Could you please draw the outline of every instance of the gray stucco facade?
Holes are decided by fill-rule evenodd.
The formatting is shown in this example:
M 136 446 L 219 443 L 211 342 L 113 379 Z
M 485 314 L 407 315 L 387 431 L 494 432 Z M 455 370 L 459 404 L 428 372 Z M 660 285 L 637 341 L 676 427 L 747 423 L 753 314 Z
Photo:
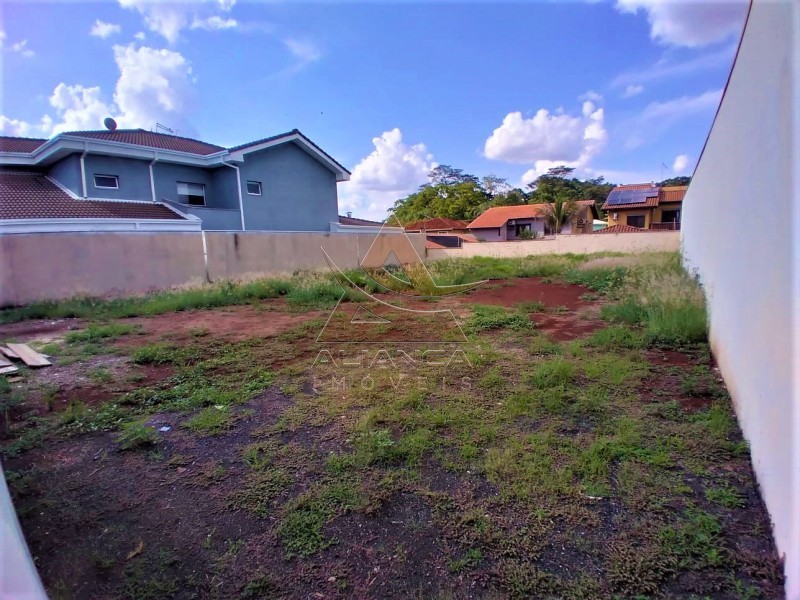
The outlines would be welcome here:
M 240 169 L 245 220 L 247 230 L 264 228 L 289 231 L 329 231 L 330 223 L 338 221 L 338 201 L 335 174 L 295 144 L 288 143 L 247 154 Z M 255 196 L 247 193 L 247 181 L 261 182 L 262 196 Z
M 255 146 L 252 152 L 246 148 L 234 159 L 219 161 L 209 165 L 183 164 L 169 157 L 143 159 L 117 155 L 112 156 L 90 151 L 83 158 L 83 172 L 85 176 L 85 194 L 87 198 L 165 202 L 183 212 L 201 217 L 204 230 L 242 230 L 241 202 L 246 230 L 259 231 L 329 231 L 332 223 L 338 221 L 337 174 L 326 159 L 322 160 L 306 147 L 292 141 L 265 146 Z M 48 175 L 78 197 L 84 196 L 80 153 L 72 153 L 49 166 Z M 204 186 L 205 206 L 191 205 L 181 202 L 178 196 L 178 183 L 200 184 Z M 118 188 L 96 186 L 95 175 L 117 177 Z M 248 181 L 259 182 L 261 195 L 248 193 Z M 237 170 L 230 165 L 238 167 L 242 193 L 237 189 Z

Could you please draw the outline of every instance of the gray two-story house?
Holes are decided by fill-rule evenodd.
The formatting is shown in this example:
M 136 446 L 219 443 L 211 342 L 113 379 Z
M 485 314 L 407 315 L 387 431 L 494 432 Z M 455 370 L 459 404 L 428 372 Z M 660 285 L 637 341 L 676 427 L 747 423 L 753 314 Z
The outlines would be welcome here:
M 136 129 L 67 132 L 48 139 L 0 137 L 0 231 L 187 230 L 277 231 L 330 231 L 338 222 L 337 182 L 349 180 L 350 172 L 297 130 L 229 148 L 188 138 Z

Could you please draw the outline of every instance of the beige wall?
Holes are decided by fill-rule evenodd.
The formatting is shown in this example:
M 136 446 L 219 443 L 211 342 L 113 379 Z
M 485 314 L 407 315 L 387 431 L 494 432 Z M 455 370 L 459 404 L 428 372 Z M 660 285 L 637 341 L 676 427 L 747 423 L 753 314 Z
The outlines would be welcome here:
M 547 239 L 527 241 L 501 242 L 466 243 L 459 249 L 428 249 L 428 260 L 435 260 L 450 258 L 478 256 L 501 257 L 516 257 L 534 255 L 571 253 L 586 254 L 601 252 L 617 252 L 628 253 L 666 251 L 677 251 L 679 247 L 679 232 L 664 231 L 660 232 L 609 234 L 567 235 L 560 235 L 553 239 Z
M 728 87 L 683 204 L 682 241 L 685 265 L 700 276 L 708 301 L 711 345 L 722 374 L 731 393 L 741 428 L 749 443 L 754 469 L 773 524 L 773 532 L 779 552 L 785 555 L 786 593 L 789 599 L 800 599 L 800 194 L 800 88 L 800 9 L 796 3 L 755 0 Z M 759 226 L 753 217 L 765 209 L 768 224 Z
M 202 233 L 78 233 L 72 234 L 20 234 L 0 236 L 0 307 L 19 305 L 45 299 L 62 299 L 78 295 L 99 296 L 118 296 L 142 293 L 190 283 L 201 283 L 207 279 Z M 372 234 L 231 232 L 205 233 L 208 262 L 208 275 L 211 281 L 252 275 L 285 273 L 300 270 L 328 269 L 320 247 L 324 247 L 340 268 L 351 268 L 358 265 L 358 257 L 364 257 L 375 240 L 371 257 L 373 263 L 381 264 L 392 248 L 403 262 L 414 262 L 414 252 L 402 243 L 409 238 L 420 257 L 425 257 L 425 235 L 413 234 L 406 236 L 395 234 L 376 236 Z

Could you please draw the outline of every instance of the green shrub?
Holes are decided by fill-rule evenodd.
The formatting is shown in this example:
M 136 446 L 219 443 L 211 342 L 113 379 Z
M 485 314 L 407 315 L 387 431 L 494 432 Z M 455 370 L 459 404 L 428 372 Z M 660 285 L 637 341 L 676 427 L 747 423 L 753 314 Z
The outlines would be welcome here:
M 472 314 L 465 324 L 465 329 L 467 332 L 474 333 L 486 330 L 503 328 L 507 328 L 518 331 L 532 328 L 532 323 L 527 315 L 519 312 L 512 312 L 500 306 L 475 305 L 472 309 Z
M 139 422 L 134 422 L 125 425 L 117 440 L 118 445 L 121 450 L 128 450 L 142 447 L 152 445 L 157 441 L 158 437 L 157 433 L 151 428 L 145 426 Z
M 602 319 L 615 323 L 621 323 L 631 325 L 636 325 L 644 323 L 647 317 L 646 310 L 638 301 L 631 297 L 627 297 L 617 303 L 601 306 L 600 315 Z

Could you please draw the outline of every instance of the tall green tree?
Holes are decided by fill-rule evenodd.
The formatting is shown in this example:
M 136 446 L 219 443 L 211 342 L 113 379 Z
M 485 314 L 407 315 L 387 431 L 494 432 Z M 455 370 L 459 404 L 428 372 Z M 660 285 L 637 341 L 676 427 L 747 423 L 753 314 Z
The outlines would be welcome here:
M 661 186 L 688 186 L 691 181 L 691 177 L 687 176 L 680 176 L 678 177 L 670 178 L 660 182 L 658 185 Z

